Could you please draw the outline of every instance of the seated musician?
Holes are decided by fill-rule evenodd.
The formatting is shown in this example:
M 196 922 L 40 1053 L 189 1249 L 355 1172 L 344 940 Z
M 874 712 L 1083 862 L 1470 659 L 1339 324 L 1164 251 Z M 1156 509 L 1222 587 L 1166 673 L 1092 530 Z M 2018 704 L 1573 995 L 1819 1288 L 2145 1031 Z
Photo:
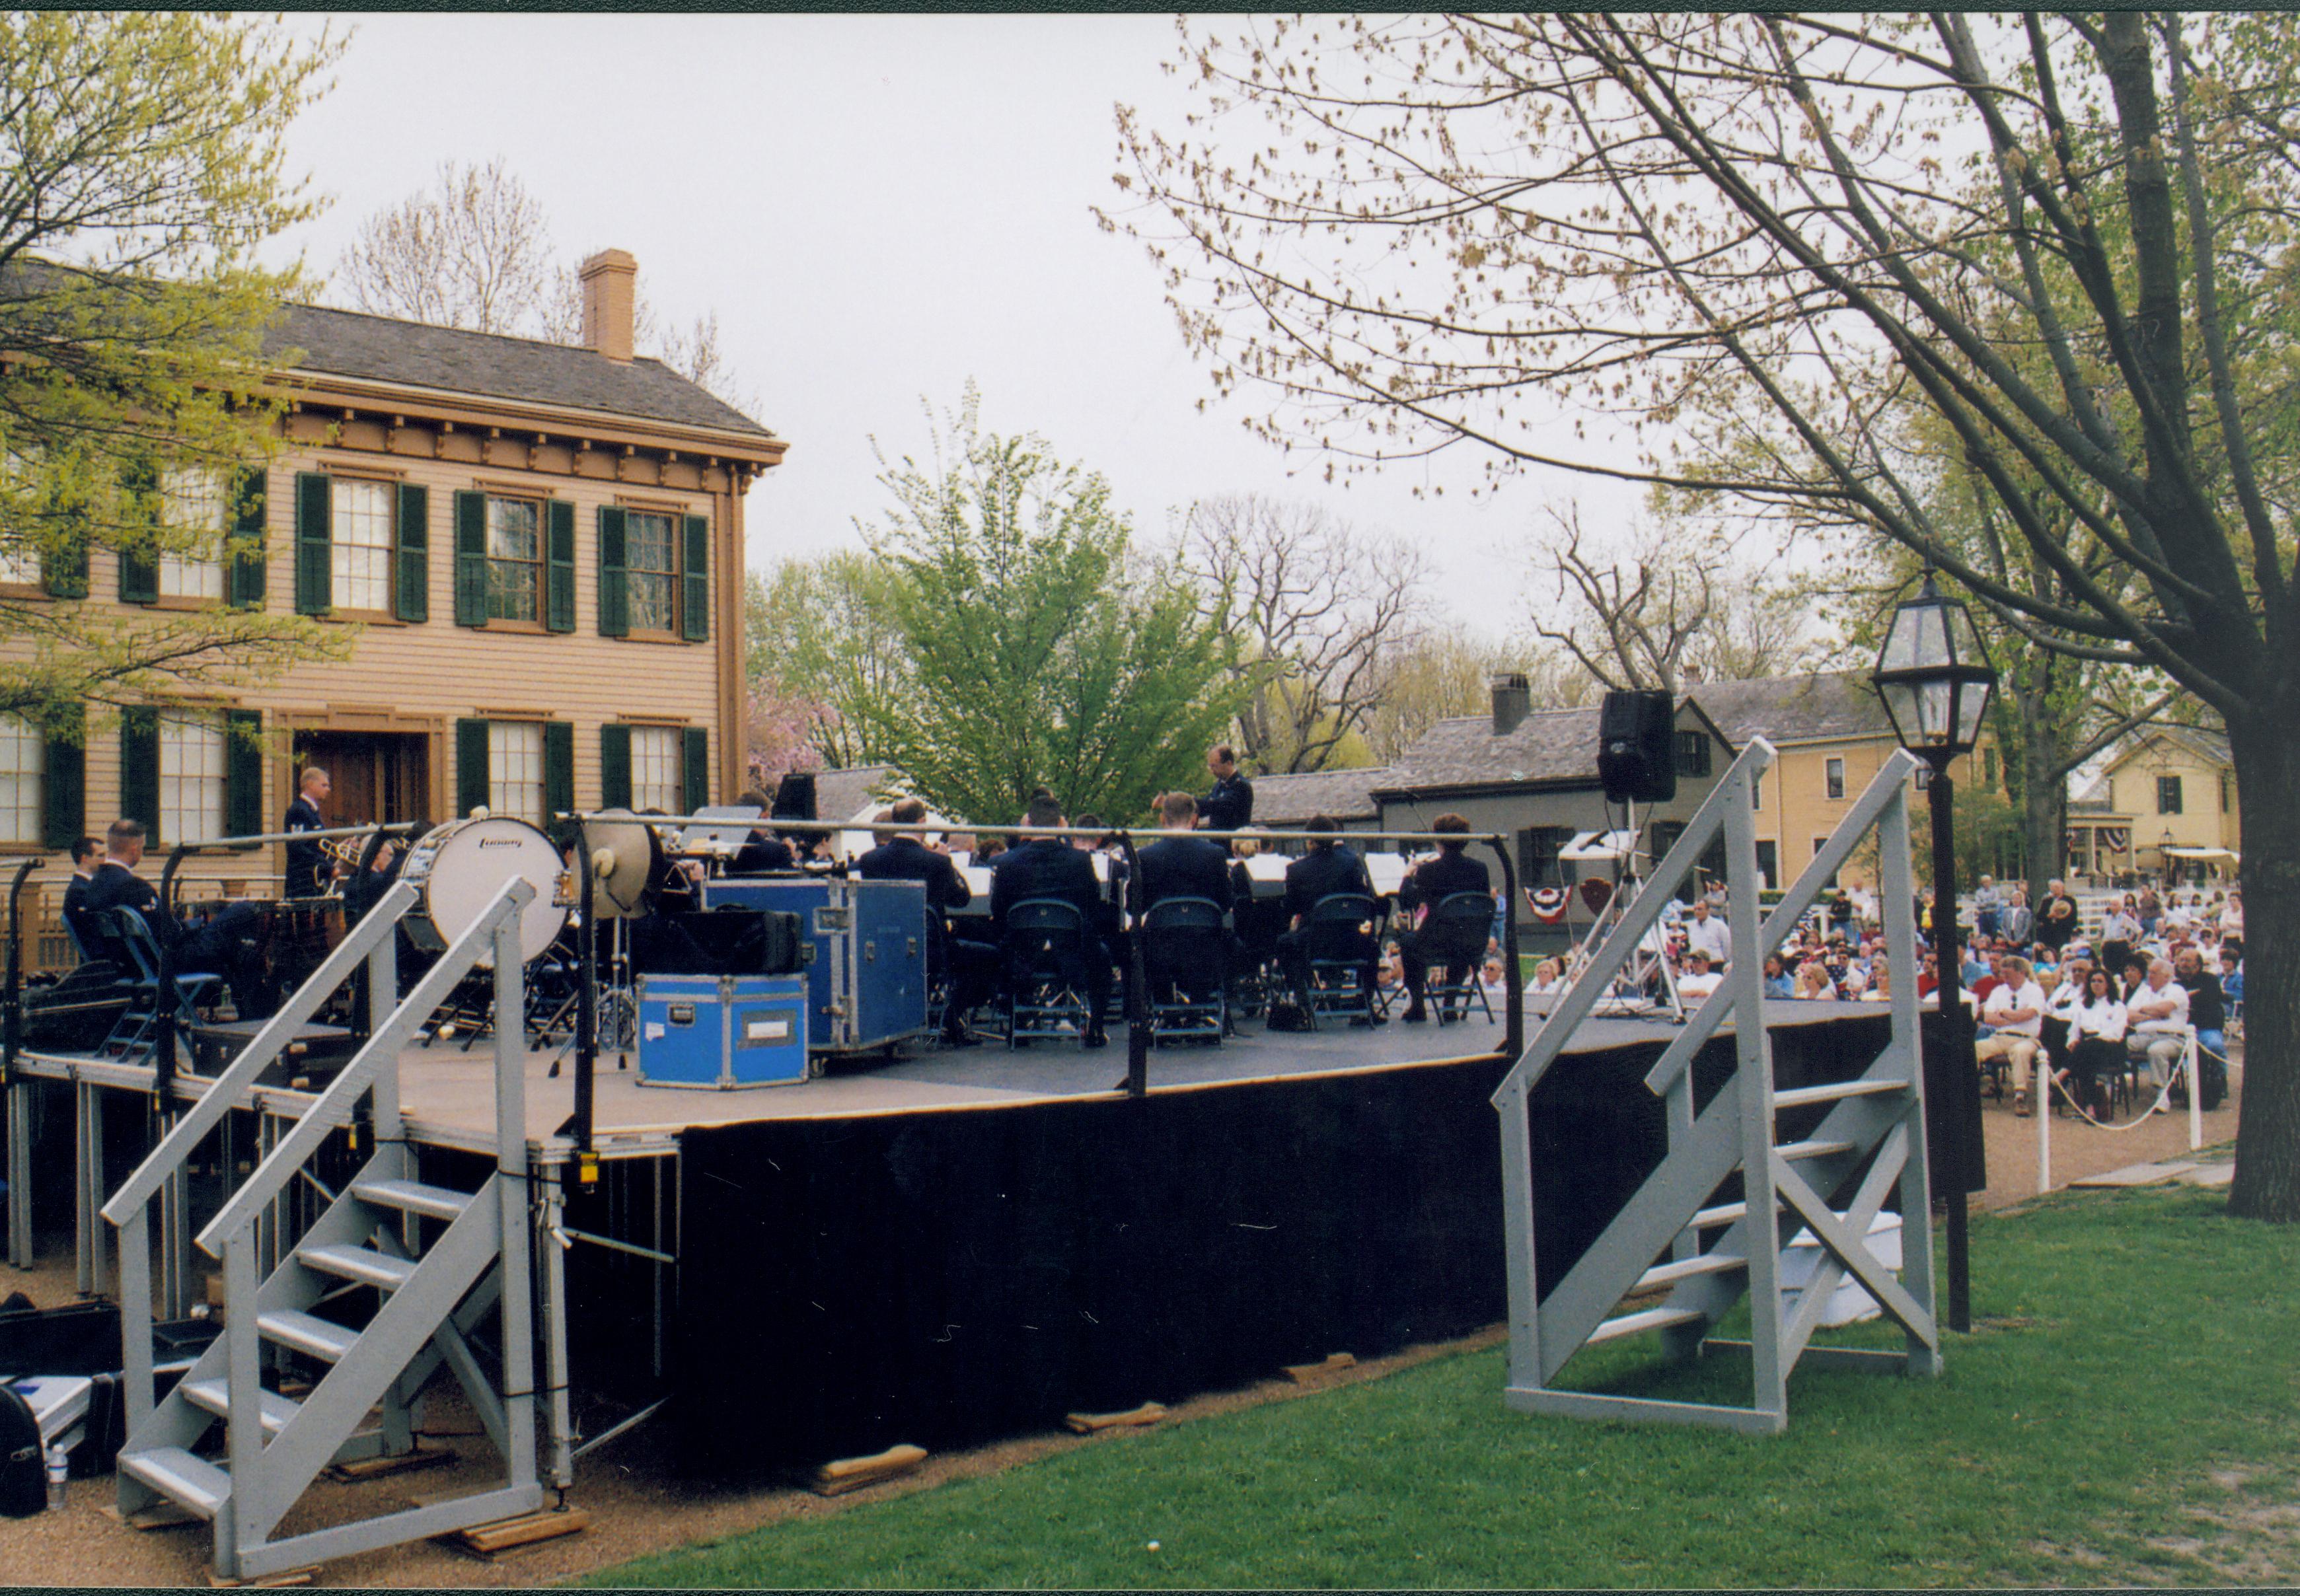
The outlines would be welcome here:
M 1431 907 L 1456 893 L 1491 894 L 1487 865 L 1465 855 L 1466 841 L 1441 841 L 1438 856 L 1422 861 L 1407 877 L 1397 896 L 1401 908 L 1408 911 Z M 1409 1005 L 1402 1018 L 1407 1023 L 1427 1022 L 1424 1002 L 1428 969 L 1447 953 L 1429 932 L 1416 928 L 1401 938 L 1401 952 Z M 1450 836 L 1468 834 L 1470 823 L 1458 813 L 1440 814 L 1432 824 L 1432 831 Z
M 797 861 L 789 845 L 765 827 L 754 828 L 728 867 L 728 876 L 753 876 L 797 869 Z M 771 806 L 765 794 L 754 789 L 741 793 L 737 801 L 738 806 L 754 808 L 762 817 Z
M 1288 866 L 1284 905 L 1290 928 L 1278 938 L 1277 955 L 1303 1008 L 1309 1009 L 1311 999 L 1309 918 L 1318 901 L 1337 894 L 1374 894 L 1363 860 L 1354 850 L 1336 840 L 1340 827 L 1332 817 L 1321 815 L 1312 819 L 1304 829 L 1312 835 L 1311 851 Z M 1379 945 L 1372 935 L 1359 935 L 1363 963 L 1359 977 L 1368 993 L 1376 990 Z M 1387 1023 L 1378 1008 L 1369 1017 L 1373 1025 Z
M 364 871 L 355 871 L 345 880 L 344 894 L 346 924 L 356 924 L 396 879 L 406 855 L 396 836 L 382 836 Z M 420 825 L 411 835 L 421 836 L 429 827 Z
M 283 896 L 291 899 L 320 898 L 337 872 L 318 842 L 297 840 L 287 844 Z M 301 774 L 298 795 L 287 810 L 281 829 L 291 834 L 320 831 L 328 827 L 321 807 L 331 794 L 331 780 L 326 769 L 308 765 Z
M 995 935 L 1004 945 L 1007 910 L 1015 903 L 1033 898 L 1058 899 L 1077 906 L 1084 924 L 1086 968 L 1082 973 L 1090 1019 L 1082 1044 L 1094 1049 L 1108 1044 L 1103 1021 L 1111 985 L 1112 960 L 1096 930 L 1103 899 L 1089 856 L 1054 836 L 1027 839 L 1000 854 L 993 869 L 991 918 Z M 1061 803 L 1041 788 L 1031 799 L 1022 823 L 1030 827 L 1055 827 L 1066 824 Z
M 956 937 L 948 927 L 947 914 L 971 902 L 971 891 L 946 851 L 926 843 L 921 834 L 904 833 L 888 837 L 862 855 L 854 868 L 863 880 L 907 880 L 921 882 L 926 888 L 929 977 L 947 974 L 950 986 L 942 1039 L 952 1046 L 973 1045 L 964 1017 L 991 997 L 996 980 L 998 950 L 983 943 Z M 887 824 L 921 826 L 929 812 L 923 800 L 905 798 L 883 813 Z
M 254 905 L 244 902 L 227 905 L 195 930 L 183 927 L 162 903 L 155 889 L 135 873 L 144 856 L 146 834 L 141 821 L 121 818 L 106 829 L 104 862 L 91 878 L 84 902 L 84 914 L 94 925 L 104 926 L 105 910 L 124 908 L 139 911 L 180 973 L 215 971 L 224 977 L 240 1019 L 268 1018 L 277 1005 L 266 989 L 257 938 L 262 917 Z M 103 944 L 120 968 L 133 969 L 132 961 L 107 932 Z
M 61 918 L 85 960 L 101 957 L 97 948 L 109 941 L 108 935 L 86 920 L 86 894 L 103 858 L 103 844 L 95 837 L 81 836 L 71 844 L 71 853 L 74 871 L 66 887 L 61 907 Z
M 1165 837 L 1138 851 L 1145 910 L 1168 899 L 1194 898 L 1210 901 L 1228 913 L 1235 901 L 1231 862 L 1221 845 L 1200 836 Z M 1186 791 L 1166 794 L 1160 802 L 1160 818 L 1165 829 L 1188 831 L 1195 828 L 1199 815 L 1197 801 Z M 1242 967 L 1245 952 L 1227 933 L 1202 951 L 1210 987 L 1225 962 L 1231 970 Z

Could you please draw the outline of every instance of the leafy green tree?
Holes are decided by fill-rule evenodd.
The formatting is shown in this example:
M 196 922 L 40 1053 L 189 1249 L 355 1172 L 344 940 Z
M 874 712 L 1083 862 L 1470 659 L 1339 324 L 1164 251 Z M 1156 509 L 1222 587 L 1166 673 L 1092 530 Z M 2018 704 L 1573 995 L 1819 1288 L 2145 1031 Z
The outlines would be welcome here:
M 866 736 L 932 804 L 984 825 L 1010 822 L 1043 783 L 1074 812 L 1094 811 L 1113 819 L 1142 816 L 1159 792 L 1203 781 L 1203 752 L 1223 736 L 1239 707 L 1229 637 L 1171 559 L 1139 555 L 1100 475 L 1059 461 L 1036 436 L 1001 436 L 980 431 L 972 387 L 925 465 L 907 456 L 880 475 L 895 503 L 885 523 L 864 530 L 900 576 L 890 590 L 893 613 L 913 670 L 912 691 L 868 704 Z
M 315 208 L 283 174 L 287 124 L 319 91 L 337 46 L 301 44 L 273 25 L 202 12 L 0 12 L 0 709 L 60 734 L 86 727 L 85 709 L 165 701 L 212 683 L 276 673 L 298 660 L 349 645 L 340 628 L 330 644 L 314 622 L 237 607 L 123 619 L 114 608 L 84 609 L 92 548 L 151 560 L 162 553 L 223 555 L 228 566 L 254 551 L 227 511 L 191 525 L 185 495 L 163 490 L 190 479 L 230 486 L 275 443 L 274 403 L 264 395 L 263 329 L 300 278 L 259 266 L 256 251 Z
M 894 590 L 902 579 L 898 568 L 869 553 L 841 552 L 812 560 L 786 560 L 766 573 L 747 574 L 745 616 L 746 675 L 754 692 L 771 700 L 805 705 L 805 742 L 833 769 L 889 761 L 874 736 L 887 716 L 873 711 L 912 693 L 915 677 L 904 636 L 895 617 Z

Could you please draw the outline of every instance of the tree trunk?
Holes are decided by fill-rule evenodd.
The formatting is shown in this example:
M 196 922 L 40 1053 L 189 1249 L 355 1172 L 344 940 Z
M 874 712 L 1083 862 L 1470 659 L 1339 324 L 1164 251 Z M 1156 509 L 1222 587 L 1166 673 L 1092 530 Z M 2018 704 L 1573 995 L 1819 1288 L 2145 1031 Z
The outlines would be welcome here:
M 2058 771 L 2063 741 L 2053 729 L 2046 693 L 2021 690 L 2016 685 L 2013 694 L 2021 726 L 2020 756 L 2022 765 L 2022 810 L 2026 873 L 2030 910 L 2039 910 L 2047 894 L 2047 883 L 2061 875 L 2066 864 L 2066 777 Z
M 2229 1209 L 2235 1215 L 2281 1222 L 2300 1221 L 2300 749 L 2291 733 L 2292 720 L 2275 704 L 2229 725 L 2230 739 L 2239 786 L 2242 869 L 2246 919 L 2245 1056 L 2235 1174 Z

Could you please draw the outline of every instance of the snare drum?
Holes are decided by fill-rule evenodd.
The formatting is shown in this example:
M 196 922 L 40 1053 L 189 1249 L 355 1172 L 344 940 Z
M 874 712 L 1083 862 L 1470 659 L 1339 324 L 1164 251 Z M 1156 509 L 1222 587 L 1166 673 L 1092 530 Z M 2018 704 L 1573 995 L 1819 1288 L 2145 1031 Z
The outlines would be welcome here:
M 412 849 L 399 878 L 417 890 L 420 899 L 404 922 L 412 942 L 427 952 L 442 952 L 468 928 L 514 877 L 524 877 L 536 890 L 519 919 L 521 963 L 530 962 L 548 949 L 568 919 L 561 852 L 540 828 L 516 818 L 492 816 L 448 822 L 426 834 Z M 478 961 L 481 968 L 492 968 L 492 952 L 483 952 Z

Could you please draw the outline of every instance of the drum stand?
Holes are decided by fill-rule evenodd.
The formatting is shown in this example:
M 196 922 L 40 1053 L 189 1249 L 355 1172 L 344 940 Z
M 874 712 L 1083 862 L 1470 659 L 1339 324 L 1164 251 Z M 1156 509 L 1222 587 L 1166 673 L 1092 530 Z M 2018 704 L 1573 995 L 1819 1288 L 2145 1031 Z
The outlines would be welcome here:
M 629 1051 L 636 1045 L 638 1012 L 629 953 L 626 942 L 626 919 L 619 915 L 609 921 L 612 935 L 608 981 L 599 995 L 597 1016 L 597 1047 L 602 1051 L 616 1051 L 621 1056 L 618 1068 L 628 1068 Z
M 1605 994 L 1593 1006 L 1591 1013 L 1619 1016 L 1646 1013 L 1663 1007 L 1677 1024 L 1684 1022 L 1685 1010 L 1666 953 L 1665 929 L 1657 922 L 1638 943 L 1629 958 L 1619 966 Z M 1629 839 L 1626 873 L 1617 865 L 1612 893 L 1579 947 L 1576 966 L 1585 966 L 1645 886 L 1645 879 L 1637 868 L 1637 839 L 1639 835 L 1633 803 L 1624 802 L 1625 816 Z

